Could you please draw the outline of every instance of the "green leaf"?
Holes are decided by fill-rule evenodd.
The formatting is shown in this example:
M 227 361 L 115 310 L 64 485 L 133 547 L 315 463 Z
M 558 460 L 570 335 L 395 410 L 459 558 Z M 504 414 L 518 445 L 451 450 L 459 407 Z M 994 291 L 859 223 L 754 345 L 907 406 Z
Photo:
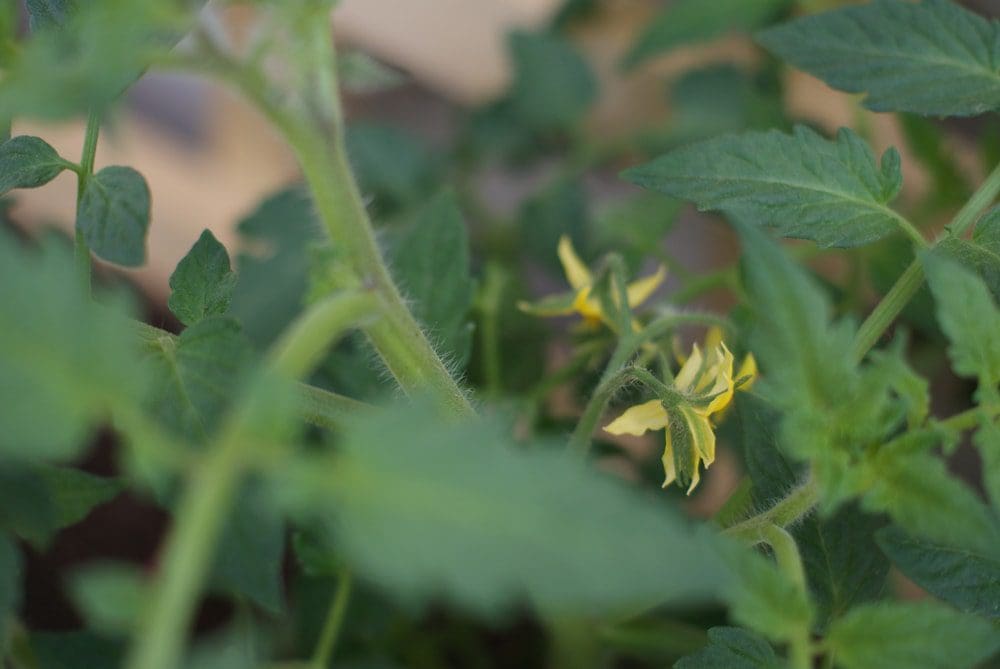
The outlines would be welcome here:
M 624 66 L 631 67 L 651 57 L 686 44 L 707 41 L 731 31 L 749 31 L 765 25 L 792 3 L 788 0 L 717 0 L 707 3 L 696 0 L 681 0 L 672 3 L 645 28 L 624 60 Z
M 669 91 L 672 113 L 666 137 L 680 144 L 750 129 L 767 129 L 789 126 L 781 105 L 781 82 L 773 73 L 749 71 L 731 64 L 722 64 L 689 71 L 679 78 Z
M 966 612 L 976 613 L 1000 620 L 1000 557 L 934 542 L 909 535 L 897 527 L 887 527 L 878 532 L 878 544 L 906 576 L 928 592 Z
M 958 612 L 937 603 L 928 601 L 912 603 L 888 603 L 858 607 L 833 625 L 826 640 L 837 661 L 837 665 L 849 669 L 884 669 L 888 667 L 905 667 L 909 669 L 963 669 L 974 666 L 991 656 L 1000 646 L 1000 637 L 995 626 L 979 617 Z
M 983 417 L 980 421 L 980 426 L 973 440 L 979 451 L 982 464 L 983 484 L 995 512 L 1000 514 L 1000 428 L 994 420 L 990 420 Z
M 577 179 L 561 179 L 534 194 L 522 204 L 517 217 L 522 253 L 562 276 L 563 271 L 557 257 L 555 250 L 562 235 L 568 235 L 578 250 L 584 254 L 588 248 L 587 235 L 589 229 L 587 195 L 582 183 Z
M 943 462 L 928 452 L 941 439 L 939 434 L 915 432 L 878 450 L 862 464 L 870 487 L 863 499 L 864 508 L 889 513 L 901 527 L 914 534 L 950 545 L 1000 557 L 1000 523 L 969 487 L 949 474 Z
M 121 665 L 124 654 L 124 647 L 120 644 L 98 636 L 92 632 L 83 631 L 65 633 L 35 632 L 30 635 L 30 646 L 37 663 L 37 669 L 118 669 Z
M 0 629 L 6 630 L 9 618 L 14 615 L 17 608 L 20 604 L 22 593 L 22 560 L 20 551 L 12 539 L 4 533 L 0 533 Z M 1 633 L 0 638 L 0 656 L 4 656 L 6 652 L 7 633 Z
M 143 71 L 154 57 L 167 51 L 186 30 L 198 1 L 164 2 L 157 0 L 90 0 L 72 3 L 78 10 L 67 13 L 70 3 L 53 0 L 30 0 L 34 25 L 42 27 L 60 23 L 59 30 L 41 29 L 19 44 L 19 48 L 4 64 L 4 79 L 0 91 L 0 117 L 62 119 L 92 111 L 103 112 Z
M 540 131 L 558 130 L 574 125 L 579 122 L 597 97 L 597 82 L 587 63 L 571 42 L 555 34 L 515 32 L 508 38 L 515 71 L 511 99 L 514 112 L 523 124 Z
M 59 530 L 82 521 L 95 507 L 114 499 L 125 487 L 120 480 L 94 476 L 75 469 L 36 463 L 4 463 L 0 468 L 0 527 L 10 531 L 29 542 L 37 549 L 44 549 Z
M 694 654 L 683 658 L 674 665 L 674 669 L 780 669 L 784 665 L 767 641 L 748 630 L 732 627 L 715 627 L 708 630 L 709 643 L 706 647 Z
M 813 606 L 806 593 L 784 573 L 778 569 L 773 560 L 741 545 L 728 545 L 727 558 L 734 575 L 733 584 L 724 592 L 730 606 L 730 615 L 735 622 L 754 630 L 777 642 L 787 641 L 795 636 L 804 625 L 809 625 L 814 618 Z
M 224 246 L 216 240 L 211 231 L 205 229 L 195 244 L 177 266 L 170 278 L 171 295 L 168 300 L 168 306 L 181 322 L 190 326 L 208 316 L 225 314 L 229 307 L 237 278 L 231 270 L 229 256 Z
M 44 185 L 52 180 L 67 168 L 67 164 L 50 145 L 38 137 L 21 135 L 11 138 L 0 144 L 0 196 L 15 188 L 35 188 Z
M 0 231 L 0 426 L 0 456 L 21 459 L 71 458 L 78 454 L 90 430 L 107 418 L 107 410 L 115 406 L 133 407 L 143 393 L 144 381 L 138 361 L 138 349 L 126 320 L 113 310 L 99 307 L 81 290 L 70 253 L 59 240 L 48 238 L 40 253 L 29 252 Z
M 833 87 L 851 93 L 866 92 L 865 106 L 876 111 L 899 111 L 938 116 L 968 116 L 1000 108 L 1000 24 L 977 15 L 948 0 L 925 0 L 918 2 L 903 0 L 877 0 L 871 3 L 803 17 L 760 33 L 757 39 L 762 45 L 797 67 L 817 76 Z
M 471 325 L 468 320 L 473 294 L 473 285 L 470 276 L 469 243 L 464 220 L 452 193 L 444 192 L 436 197 L 422 209 L 411 227 L 397 241 L 392 251 L 394 276 L 404 294 L 412 302 L 414 315 L 424 326 L 439 352 L 460 370 L 465 368 L 471 349 Z
M 64 26 L 76 8 L 76 2 L 72 0 L 26 0 L 27 9 L 29 14 L 30 27 L 32 32 L 45 29 Z
M 951 343 L 948 351 L 954 371 L 960 375 L 979 379 L 981 388 L 995 388 L 1000 381 L 1000 340 L 994 335 L 1000 328 L 1000 315 L 992 296 L 983 282 L 976 276 L 953 260 L 934 255 L 928 255 L 922 258 L 929 285 L 936 302 L 938 321 Z
M 813 240 L 823 246 L 850 247 L 864 245 L 910 226 L 887 205 L 898 192 L 901 182 L 898 153 L 892 148 L 883 155 L 880 168 L 867 144 L 851 130 L 842 128 L 833 142 L 803 126 L 797 126 L 791 135 L 776 130 L 725 136 L 681 147 L 645 165 L 628 170 L 622 175 L 632 183 L 697 203 L 699 210 L 719 210 L 742 221 L 774 228 L 783 236 Z
M 339 456 L 297 465 L 277 487 L 298 515 L 329 518 L 336 544 L 357 571 L 405 601 L 424 602 L 438 594 L 477 612 L 498 614 L 525 597 L 548 614 L 625 611 L 634 606 L 709 596 L 725 586 L 725 572 L 708 533 L 695 533 L 678 514 L 558 451 L 540 444 L 530 449 L 516 446 L 494 426 L 479 421 L 445 425 L 420 405 L 394 408 L 369 415 L 346 433 Z
M 130 167 L 110 166 L 87 179 L 79 205 L 76 226 L 81 231 L 89 248 L 102 259 L 127 267 L 139 266 L 146 261 L 146 236 L 150 221 L 150 192 L 145 180 L 140 173 Z
M 148 360 L 155 380 L 147 404 L 149 412 L 176 434 L 196 443 L 203 443 L 213 433 L 225 411 L 231 404 L 253 358 L 252 350 L 238 323 L 233 318 L 222 316 L 211 316 L 184 330 L 178 338 L 163 337 L 149 344 Z
M 308 283 L 307 279 L 306 250 L 311 243 L 321 239 L 321 232 L 314 215 L 310 198 L 303 188 L 288 188 L 269 197 L 253 212 L 238 224 L 237 229 L 244 241 L 269 249 L 261 255 L 241 254 L 237 256 L 238 279 L 229 312 L 242 323 L 245 333 L 259 349 L 271 344 L 301 310 Z
M 120 563 L 97 563 L 75 570 L 70 581 L 70 588 L 75 604 L 91 628 L 112 636 L 129 634 L 142 614 L 150 594 L 144 584 L 142 573 L 137 566 Z
M 345 141 L 349 158 L 363 193 L 373 198 L 380 213 L 395 210 L 415 201 L 428 191 L 433 183 L 436 170 L 431 151 L 418 138 L 396 127 L 382 124 L 366 123 L 348 125 Z
M 284 518 L 258 486 L 246 486 L 242 492 L 226 524 L 216 550 L 215 560 L 210 579 L 211 585 L 216 589 L 246 597 L 271 613 L 280 614 L 284 611 L 284 599 L 282 577 L 282 566 L 285 544 L 285 525 Z

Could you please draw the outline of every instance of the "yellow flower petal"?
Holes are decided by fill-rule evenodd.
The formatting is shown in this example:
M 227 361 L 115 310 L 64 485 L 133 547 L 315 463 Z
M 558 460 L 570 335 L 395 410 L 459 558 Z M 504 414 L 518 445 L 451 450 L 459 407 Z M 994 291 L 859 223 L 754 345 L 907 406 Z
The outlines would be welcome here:
M 628 302 L 631 307 L 637 307 L 648 299 L 664 281 L 666 277 L 666 267 L 661 263 L 654 274 L 629 284 L 626 289 Z
M 577 255 L 570 239 L 566 234 L 560 237 L 558 245 L 558 256 L 563 267 L 567 280 L 572 287 L 578 291 L 589 287 L 592 282 L 592 277 L 586 266 Z
M 674 460 L 674 456 L 671 441 L 670 431 L 667 429 L 666 436 L 665 449 L 661 459 L 665 474 L 665 478 L 661 487 L 666 488 L 676 480 L 676 472 Z
M 685 418 L 696 458 L 695 469 L 697 471 L 699 459 L 707 467 L 714 462 L 716 450 L 716 437 L 708 417 L 700 412 L 686 406 L 680 406 L 680 411 Z
M 746 391 L 750 389 L 756 380 L 758 373 L 758 369 L 756 361 L 752 353 L 750 353 L 745 356 L 737 373 L 734 378 L 737 380 L 744 377 L 750 378 L 740 386 L 740 390 Z
M 616 435 L 629 434 L 639 436 L 650 430 L 657 430 L 667 427 L 669 421 L 667 412 L 659 400 L 651 400 L 644 403 L 630 408 L 603 429 L 609 433 Z
M 684 363 L 674 380 L 674 386 L 683 392 L 687 392 L 691 390 L 704 361 L 702 354 L 697 344 L 693 344 L 692 353 Z
M 712 326 L 707 330 L 704 342 L 704 346 L 706 350 L 710 350 L 714 349 L 723 343 L 722 330 L 719 326 Z
M 590 287 L 583 287 L 577 294 L 572 304 L 572 310 L 584 317 L 589 321 L 607 321 L 600 304 L 599 300 L 590 296 Z
M 712 384 L 706 393 L 716 395 L 703 412 L 708 416 L 725 408 L 732 400 L 734 389 L 733 366 L 734 362 L 733 355 L 723 343 L 716 349 L 718 358 L 710 371 Z

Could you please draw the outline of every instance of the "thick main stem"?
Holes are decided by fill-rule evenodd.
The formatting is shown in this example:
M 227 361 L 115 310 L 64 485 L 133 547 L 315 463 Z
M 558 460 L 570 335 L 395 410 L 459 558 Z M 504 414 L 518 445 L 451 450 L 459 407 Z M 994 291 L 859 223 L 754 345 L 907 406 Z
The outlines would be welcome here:
M 382 317 L 365 328 L 367 335 L 404 392 L 411 393 L 428 392 L 456 415 L 471 414 L 472 409 L 467 398 L 431 346 L 425 335 L 405 304 L 385 265 L 375 240 L 371 224 L 339 138 L 330 139 L 317 130 L 298 124 L 286 129 L 286 137 L 297 155 L 304 174 L 311 188 L 318 213 L 334 244 L 343 254 L 362 283 L 373 288 L 382 298 Z

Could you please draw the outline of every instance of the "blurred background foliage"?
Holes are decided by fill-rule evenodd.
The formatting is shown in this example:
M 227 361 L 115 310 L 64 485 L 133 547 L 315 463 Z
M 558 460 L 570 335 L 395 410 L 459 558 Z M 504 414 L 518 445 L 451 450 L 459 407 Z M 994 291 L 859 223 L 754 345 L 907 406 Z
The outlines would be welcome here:
M 708 582 L 720 577 L 700 554 L 672 551 L 666 537 L 689 531 L 680 518 L 605 489 L 606 481 L 554 465 L 545 440 L 570 430 L 609 350 L 601 336 L 524 315 L 515 304 L 565 288 L 554 248 L 565 234 L 588 262 L 614 249 L 638 276 L 662 260 L 671 269 L 666 301 L 729 311 L 735 287 L 734 243 L 724 225 L 673 200 L 625 185 L 617 172 L 688 142 L 746 129 L 849 126 L 879 149 L 895 144 L 903 155 L 905 214 L 927 231 L 939 228 L 1000 156 L 1000 129 L 994 116 L 941 122 L 907 114 L 877 115 L 785 66 L 750 41 L 752 32 L 793 15 L 838 6 L 837 0 L 677 0 L 666 2 L 567 0 L 540 25 L 519 27 L 504 37 L 510 79 L 501 92 L 477 104 L 458 104 L 407 73 L 406 63 L 370 57 L 361 44 L 341 56 L 341 79 L 347 91 L 348 153 L 395 276 L 452 368 L 483 398 L 499 433 L 513 433 L 539 451 L 523 462 L 489 448 L 493 433 L 453 434 L 455 442 L 480 442 L 492 460 L 457 459 L 418 413 L 360 428 L 347 438 L 340 470 L 319 458 L 288 482 L 284 514 L 271 503 L 273 482 L 248 481 L 224 533 L 208 597 L 198 613 L 196 650 L 184 667 L 249 667 L 262 654 L 304 658 L 315 645 L 346 555 L 377 565 L 377 577 L 357 584 L 338 656 L 343 667 L 526 667 L 547 665 L 566 639 L 605 658 L 609 666 L 662 666 L 705 645 L 707 628 L 727 622 Z M 61 450 L 73 466 L 0 462 L 0 524 L 19 539 L 0 542 L 0 564 L 19 562 L 24 585 L 0 582 L 0 611 L 17 611 L 11 649 L 40 669 L 98 669 L 117 666 L 144 595 L 142 573 L 152 569 L 176 490 L 173 481 L 148 481 L 157 494 L 126 493 L 118 435 L 104 429 L 87 449 Z M 139 80 L 192 28 L 197 2 L 102 0 L 74 20 L 56 10 L 64 4 L 29 0 L 26 7 L 7 1 L 0 16 L 0 116 L 15 119 L 15 127 L 71 119 L 96 108 L 109 117 L 109 141 L 128 134 L 128 114 L 151 117 L 169 145 L 198 146 L 201 133 L 225 130 L 198 121 L 198 84 L 157 74 Z M 192 395 L 194 415 L 158 415 L 164 429 L 196 442 L 231 406 L 239 380 L 324 284 L 322 258 L 329 257 L 308 198 L 283 157 L 242 150 L 236 159 L 271 171 L 271 183 L 214 181 L 215 188 L 256 191 L 285 182 L 240 218 L 210 221 L 234 257 L 231 305 L 184 330 L 168 363 Z M 553 565 L 525 564 L 501 533 L 462 543 L 448 525 L 483 521 L 440 506 L 413 510 L 403 492 L 358 513 L 369 529 L 332 536 L 323 517 L 313 517 L 305 491 L 319 471 L 346 487 L 405 481 L 415 488 L 470 488 L 485 504 L 525 518 L 552 512 L 539 528 L 574 521 L 602 525 L 607 542 L 643 540 L 627 568 L 652 575 L 683 563 L 701 566 L 685 585 L 698 606 L 658 610 L 638 623 L 581 626 L 588 605 L 637 582 L 618 578 L 612 556 L 590 547 L 593 589 L 568 596 L 547 578 Z M 66 341 L 43 341 L 47 351 L 73 351 L 51 380 L 62 389 L 99 375 L 108 391 L 134 395 L 141 382 L 116 351 L 124 347 L 64 285 L 70 283 L 60 239 L 44 234 L 35 258 L 2 246 L 0 282 L 14 284 L 29 262 L 52 265 L 48 281 L 20 299 L 46 304 L 38 318 L 63 322 Z M 905 239 L 891 238 L 848 254 L 797 246 L 843 315 L 863 313 L 913 258 Z M 936 413 L 951 414 L 967 405 L 972 387 L 949 374 L 927 290 L 910 304 L 899 327 L 911 331 L 911 359 L 935 385 Z M 363 401 L 387 400 L 395 391 L 361 336 L 345 339 L 313 374 L 312 384 Z M 198 236 L 182 224 L 172 244 L 151 240 L 152 267 L 128 298 L 127 275 L 104 268 L 100 277 L 154 324 L 179 333 L 181 323 L 165 308 L 166 276 L 157 250 L 176 260 Z M 703 518 L 716 512 L 740 470 L 766 472 L 774 463 L 744 462 L 756 433 L 745 425 L 739 440 L 733 419 L 720 432 L 727 451 L 686 510 Z M 603 466 L 656 491 L 660 478 L 657 443 L 607 441 L 601 443 Z M 25 451 L 77 442 L 93 416 L 33 416 L 12 428 Z M 22 232 L 49 222 L 52 211 L 19 194 L 3 199 L 3 226 Z M 408 545 L 403 512 L 424 513 L 438 524 L 426 555 L 399 555 Z M 424 443 L 452 468 L 437 468 L 389 449 L 398 442 Z M 534 606 L 506 594 L 507 569 L 528 575 Z M 215 8 L 212 19 L 246 29 L 253 13 Z M 978 465 L 969 449 L 958 448 L 951 465 L 972 479 Z M 492 580 L 465 578 L 465 560 L 491 564 Z M 30 433 L 38 425 L 66 427 L 58 440 Z M 303 438 L 320 454 L 329 437 L 312 430 Z M 822 601 L 823 615 L 842 604 L 831 590 Z M 363 503 L 364 495 L 337 499 L 332 509 Z M 53 332 L 43 324 L 21 324 L 20 333 Z M 209 383 L 202 383 L 204 357 L 215 360 Z M 197 179 L 212 171 L 211 160 L 193 170 Z M 161 182 L 146 169 L 156 202 Z M 274 3 L 260 1 L 257 12 L 275 12 Z M 540 497 L 537 476 L 553 487 Z M 811 520 L 801 535 L 820 531 Z M 153 399 L 174 392 L 155 387 Z

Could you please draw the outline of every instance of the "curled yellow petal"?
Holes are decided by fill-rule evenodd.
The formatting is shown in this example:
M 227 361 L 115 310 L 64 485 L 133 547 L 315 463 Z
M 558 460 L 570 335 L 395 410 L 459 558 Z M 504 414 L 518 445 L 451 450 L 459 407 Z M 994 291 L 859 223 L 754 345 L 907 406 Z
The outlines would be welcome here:
M 632 308 L 638 306 L 647 300 L 657 289 L 662 284 L 666 277 L 666 267 L 660 264 L 655 273 L 647 277 L 638 280 L 628 285 L 626 291 L 629 304 Z
M 604 428 L 609 434 L 620 435 L 627 434 L 637 436 L 641 435 L 648 431 L 661 429 L 666 427 L 669 421 L 667 412 L 659 400 L 651 400 L 642 404 L 631 407 Z
M 676 470 L 674 460 L 674 455 L 671 440 L 670 431 L 667 429 L 665 447 L 661 460 L 664 469 L 665 477 L 664 481 L 661 487 L 666 488 L 676 480 Z
M 592 282 L 592 277 L 587 267 L 577 255 L 570 239 L 567 235 L 562 235 L 559 240 L 557 252 L 568 282 L 575 289 L 579 291 L 590 286 Z

